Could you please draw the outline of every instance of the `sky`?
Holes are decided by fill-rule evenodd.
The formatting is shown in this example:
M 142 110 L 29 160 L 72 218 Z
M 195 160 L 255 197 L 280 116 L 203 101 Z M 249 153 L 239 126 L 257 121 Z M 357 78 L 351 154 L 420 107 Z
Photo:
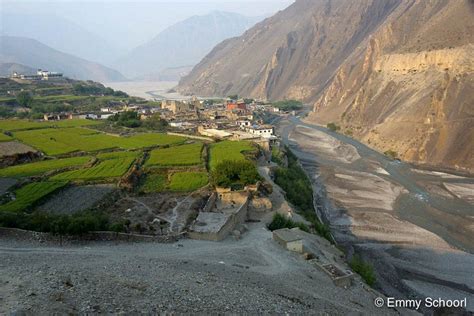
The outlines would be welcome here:
M 295 0 L 179 0 L 175 1 L 155 0 L 142 0 L 138 1 L 122 0 L 52 0 L 48 1 L 36 0 L 0 0 L 0 16 L 9 12 L 19 12 L 28 14 L 43 15 L 48 18 L 58 16 L 74 22 L 87 30 L 97 34 L 121 47 L 126 48 L 137 46 L 151 39 L 161 31 L 175 23 L 194 15 L 203 15 L 215 10 L 233 12 L 249 16 L 256 16 L 267 17 L 290 5 Z

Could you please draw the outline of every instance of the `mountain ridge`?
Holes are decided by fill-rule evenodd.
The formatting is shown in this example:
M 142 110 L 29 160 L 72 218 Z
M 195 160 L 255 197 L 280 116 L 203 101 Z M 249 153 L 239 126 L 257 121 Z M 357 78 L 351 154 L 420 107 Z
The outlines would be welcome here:
M 297 0 L 293 5 L 251 28 L 240 37 L 221 42 L 180 83 L 178 89 L 181 93 L 214 96 L 237 94 L 268 100 L 298 99 L 314 105 L 309 121 L 324 125 L 333 122 L 341 126 L 342 131 L 363 141 L 379 151 L 396 153 L 402 159 L 414 162 L 474 171 L 473 142 L 474 136 L 472 71 L 474 35 L 474 0 L 432 1 L 396 0 L 383 1 L 369 0 L 348 1 L 336 0 Z
M 64 73 L 64 75 L 74 79 L 92 80 L 104 82 L 113 81 L 122 81 L 126 78 L 117 71 L 102 65 L 54 49 L 34 39 L 21 37 L 5 36 L 0 36 L 0 63 L 16 63 L 36 69 L 41 68 Z

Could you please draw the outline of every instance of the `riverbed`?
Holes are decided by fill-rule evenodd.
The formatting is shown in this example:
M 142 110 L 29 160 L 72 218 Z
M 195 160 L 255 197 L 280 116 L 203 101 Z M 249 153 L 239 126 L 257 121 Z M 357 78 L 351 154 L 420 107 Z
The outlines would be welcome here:
M 288 145 L 299 158 L 312 181 L 319 198 L 319 207 L 330 226 L 337 241 L 349 250 L 358 252 L 373 263 L 377 271 L 379 287 L 388 295 L 399 297 L 417 296 L 421 297 L 468 298 L 468 309 L 474 311 L 474 177 L 460 174 L 452 174 L 435 170 L 421 169 L 410 164 L 390 159 L 355 140 L 322 127 L 303 122 L 298 117 L 289 117 L 279 121 L 278 130 L 284 143 Z

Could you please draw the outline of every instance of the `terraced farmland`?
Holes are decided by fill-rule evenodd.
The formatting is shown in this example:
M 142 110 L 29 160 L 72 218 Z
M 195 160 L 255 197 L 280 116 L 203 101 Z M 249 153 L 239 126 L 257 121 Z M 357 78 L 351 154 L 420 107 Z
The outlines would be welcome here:
M 194 143 L 194 144 L 175 146 L 169 148 L 159 149 L 151 151 L 150 156 L 145 165 L 148 166 L 160 166 L 164 167 L 175 166 L 188 166 L 197 165 L 202 163 L 201 156 L 202 149 L 203 145 L 202 143 Z
M 140 134 L 128 137 L 113 136 L 96 131 L 84 128 L 70 127 L 72 128 L 50 128 L 35 130 L 20 131 L 15 133 L 14 136 L 21 141 L 34 147 L 44 152 L 49 155 L 59 155 L 79 151 L 92 152 L 101 150 L 114 148 L 135 149 L 160 145 L 167 145 L 184 142 L 185 138 L 171 135 L 152 133 Z
M 61 173 L 51 178 L 53 180 L 98 180 L 112 178 L 116 178 L 120 177 L 127 172 L 130 167 L 135 160 L 135 158 L 131 157 L 124 157 L 126 158 L 111 159 L 105 160 L 90 168 L 71 171 Z
M 250 142 L 244 141 L 235 142 L 233 141 L 223 141 L 211 145 L 210 150 L 210 158 L 209 165 L 212 170 L 221 162 L 227 160 L 245 160 L 244 152 L 250 152 L 255 150 L 255 149 Z
M 177 172 L 179 173 L 174 173 L 171 177 L 169 185 L 169 189 L 173 191 L 193 191 L 198 189 L 208 184 L 208 176 L 206 172 Z
M 36 182 L 28 184 L 19 189 L 15 191 L 15 195 L 16 199 L 0 206 L 0 211 L 11 212 L 19 212 L 24 210 L 28 208 L 33 205 L 40 200 L 53 192 L 63 187 L 67 184 L 67 181 L 46 181 L 44 182 Z
M 140 190 L 145 193 L 149 193 L 160 192 L 165 190 L 167 185 L 167 181 L 166 174 L 147 174 L 145 182 Z
M 142 155 L 142 152 L 138 151 L 119 151 L 115 152 L 99 153 L 96 157 L 101 160 L 113 159 L 124 158 L 137 158 Z
M 0 177 L 10 177 L 14 178 L 37 175 L 50 171 L 60 169 L 71 167 L 77 167 L 85 164 L 92 158 L 89 156 L 84 156 L 80 157 L 75 157 L 62 159 L 58 159 L 46 160 L 37 162 L 18 165 L 5 168 L 0 170 Z
M 5 134 L 0 132 L 0 142 L 9 141 L 13 140 L 12 139 L 10 136 L 5 135 Z
M 9 120 L 0 120 L 0 130 L 14 131 L 32 129 L 37 129 L 53 127 L 73 127 L 90 126 L 102 124 L 102 122 L 83 119 L 79 119 L 56 121 L 50 121 L 44 122 L 32 121 L 24 120 L 13 119 Z

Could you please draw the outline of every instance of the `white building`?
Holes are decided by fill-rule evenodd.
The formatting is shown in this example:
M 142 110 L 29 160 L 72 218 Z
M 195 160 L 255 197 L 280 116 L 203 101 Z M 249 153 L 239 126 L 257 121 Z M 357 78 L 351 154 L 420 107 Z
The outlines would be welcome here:
M 259 125 L 256 125 L 248 127 L 245 130 L 249 133 L 255 135 L 265 138 L 272 138 L 273 135 L 274 137 L 274 130 L 273 126 L 267 125 L 257 126 Z

